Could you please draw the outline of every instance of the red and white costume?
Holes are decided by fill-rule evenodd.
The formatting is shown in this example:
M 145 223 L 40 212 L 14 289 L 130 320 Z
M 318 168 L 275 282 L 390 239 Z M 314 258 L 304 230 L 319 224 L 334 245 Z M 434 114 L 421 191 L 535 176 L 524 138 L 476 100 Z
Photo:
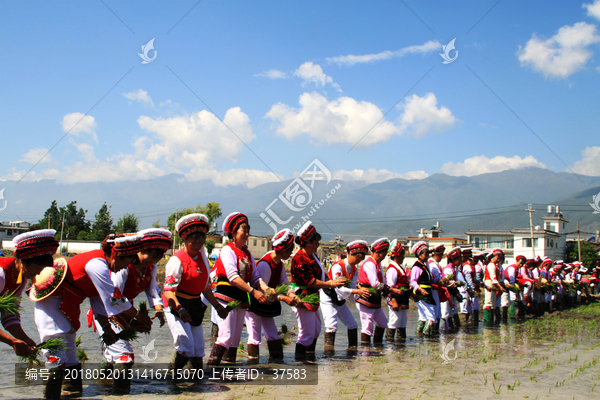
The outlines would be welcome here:
M 390 287 L 399 288 L 400 286 L 405 287 L 409 287 L 410 283 L 410 277 L 404 268 L 393 261 L 391 261 L 386 271 L 386 284 Z M 400 307 L 396 312 L 388 302 L 388 316 L 389 314 L 388 328 L 406 328 L 407 322 L 407 315 L 408 309 Z
M 48 368 L 64 365 L 71 366 L 79 364 L 75 342 L 76 338 L 76 333 L 80 327 L 80 305 L 86 298 L 90 299 L 93 313 L 111 317 L 129 309 L 132 305 L 112 282 L 110 268 L 102 250 L 95 250 L 77 255 L 68 260 L 68 268 L 66 277 L 60 286 L 48 297 L 35 303 L 34 315 L 41 342 L 53 338 L 63 338 L 67 349 L 51 352 L 43 350 L 43 354 Z M 114 331 L 118 331 L 117 326 L 111 322 Z
M 497 294 L 496 296 L 497 286 L 499 283 L 498 279 L 502 279 L 499 268 L 495 263 L 489 262 L 485 268 L 484 274 L 485 296 L 484 305 L 484 309 L 495 309 L 497 306 Z
M 388 323 L 387 318 L 381 306 L 381 294 L 376 295 L 372 295 L 365 299 L 360 297 L 356 299 L 357 308 L 360 312 L 361 326 L 361 333 L 371 336 L 374 334 L 374 325 L 384 329 L 388 327 Z M 373 288 L 378 291 L 382 290 L 385 284 L 381 264 L 375 261 L 372 256 L 367 258 L 361 266 L 358 278 L 358 285 Z M 373 253 L 385 248 L 386 253 L 389 247 L 389 240 L 386 238 L 382 238 L 372 243 L 371 248 Z
M 338 318 L 340 319 L 347 329 L 356 329 L 358 325 L 348 305 L 348 300 L 353 299 L 352 290 L 356 289 L 358 281 L 358 265 L 350 265 L 347 257 L 333 264 L 330 269 L 327 275 L 330 281 L 338 278 L 343 277 L 351 281 L 348 287 L 344 286 L 330 289 L 335 295 L 338 304 L 335 304 L 331 297 L 322 290 L 319 292 L 320 298 L 320 306 L 325 326 L 326 332 L 337 332 Z
M 262 316 L 250 311 L 246 311 L 245 320 L 248 333 L 248 344 L 256 345 L 260 345 L 262 332 L 264 332 L 267 341 L 280 340 L 275 322 L 274 317 L 270 317 Z M 263 281 L 271 288 L 276 288 L 277 286 L 289 284 L 283 260 L 281 260 L 276 264 L 272 257 L 276 254 L 274 250 L 262 256 L 256 266 L 258 274 Z
M 221 291 L 221 286 L 227 286 L 233 290 L 233 293 L 238 293 L 242 291 L 231 286 L 230 282 L 239 277 L 253 287 L 258 286 L 261 279 L 258 273 L 255 262 L 250 252 L 245 245 L 243 249 L 238 249 L 233 241 L 225 245 L 221 251 L 219 258 L 213 267 L 216 271 L 217 285 L 215 296 L 220 303 L 225 307 L 231 301 L 235 300 L 242 301 L 242 307 L 237 308 L 229 312 L 227 318 L 223 319 L 217 316 L 217 321 L 219 328 L 219 333 L 215 344 L 227 348 L 237 348 L 241 339 L 246 311 L 244 307 L 249 305 L 249 302 L 256 300 L 250 298 L 250 294 L 247 294 L 248 301 L 242 298 L 232 297 L 232 294 L 228 294 L 226 290 Z

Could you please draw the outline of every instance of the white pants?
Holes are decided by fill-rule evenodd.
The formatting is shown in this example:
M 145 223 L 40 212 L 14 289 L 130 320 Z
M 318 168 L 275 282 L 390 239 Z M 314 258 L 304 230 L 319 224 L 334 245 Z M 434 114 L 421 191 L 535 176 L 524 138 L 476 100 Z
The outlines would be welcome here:
M 435 320 L 435 310 L 434 305 L 427 303 L 423 301 L 418 301 L 417 304 L 418 311 L 419 317 L 419 321 Z
M 388 305 L 389 314 L 388 328 L 394 329 L 399 328 L 406 328 L 407 322 L 407 309 L 399 309 L 398 311 L 394 311 L 390 305 Z
M 374 332 L 374 324 L 381 328 L 387 328 L 388 321 L 382 308 L 373 309 L 365 306 L 359 303 L 356 303 L 358 309 L 360 313 L 361 325 L 361 333 L 368 334 L 366 335 L 372 336 Z
M 291 307 L 298 321 L 299 332 L 298 336 L 297 343 L 306 346 L 311 345 L 315 339 L 317 339 L 321 331 L 321 320 L 318 311 L 310 311 L 304 308 Z
M 473 311 L 481 309 L 480 308 L 479 297 L 477 293 L 476 292 L 475 297 L 470 298 L 471 303 Z
M 453 312 L 451 304 L 449 301 L 445 301 L 440 304 L 441 312 L 441 318 L 443 319 L 447 319 L 452 317 Z
M 460 287 L 459 292 L 463 298 L 459 305 L 459 313 L 464 314 L 469 314 L 472 312 L 472 308 L 470 298 L 469 298 L 467 290 Z
M 267 341 L 280 340 L 275 322 L 274 317 L 263 317 L 247 310 L 245 317 L 245 322 L 248 334 L 248 344 L 256 345 L 260 345 L 261 341 L 261 333 L 263 330 Z
M 192 326 L 190 323 L 184 322 L 177 316 L 173 315 L 169 307 L 164 309 L 164 313 L 170 330 L 173 337 L 174 346 L 177 352 L 188 358 L 205 356 L 203 326 Z
M 509 307 L 510 305 L 510 296 L 508 292 L 509 291 L 504 291 L 500 297 L 501 303 L 500 301 L 500 306 L 503 307 Z
M 246 310 L 242 308 L 237 308 L 230 311 L 226 319 L 222 319 L 217 314 L 217 321 L 219 329 L 218 336 L 215 344 L 228 348 L 237 348 L 240 342 L 244 325 L 244 319 L 246 312 Z M 219 303 L 224 307 L 226 307 L 228 303 L 218 299 Z
M 65 349 L 50 352 L 46 350 L 42 350 L 42 354 L 45 361 L 45 368 L 56 368 L 64 366 L 68 367 L 81 364 L 77 357 L 76 338 L 76 334 L 71 323 L 64 314 L 60 311 L 59 307 L 62 300 L 60 297 L 50 296 L 45 299 L 34 303 L 34 318 L 41 342 L 54 338 L 63 338 Z
M 119 340 L 110 346 L 104 346 L 104 350 L 103 355 L 107 362 L 112 365 L 118 363 L 134 363 L 135 360 L 133 347 L 129 341 Z M 97 332 L 101 338 L 104 333 L 101 324 L 94 317 L 94 322 Z M 122 329 L 117 325 L 111 321 L 110 322 L 112 330 L 116 333 L 120 332 Z
M 485 287 L 484 308 L 485 309 L 495 309 L 496 307 L 496 291 L 494 287 L 491 291 L 486 288 Z M 491 285 L 491 281 L 486 281 L 486 286 L 487 284 Z
M 338 317 L 346 327 L 348 329 L 356 329 L 358 325 L 350 310 L 347 302 L 340 306 L 335 305 L 332 303 L 321 302 L 320 307 L 323 318 L 323 322 L 327 332 L 337 332 Z

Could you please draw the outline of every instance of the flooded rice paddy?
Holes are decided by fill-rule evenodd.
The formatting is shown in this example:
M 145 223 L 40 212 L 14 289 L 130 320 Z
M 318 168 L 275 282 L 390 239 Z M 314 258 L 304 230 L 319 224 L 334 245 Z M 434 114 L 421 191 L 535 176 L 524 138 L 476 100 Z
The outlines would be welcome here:
M 323 335 L 319 338 L 315 360 L 298 363 L 294 360 L 294 329 L 296 321 L 289 307 L 277 321 L 278 327 L 285 323 L 292 333 L 289 345 L 285 345 L 285 367 L 317 365 L 319 385 L 269 385 L 236 383 L 227 385 L 208 382 L 201 384 L 186 382 L 177 384 L 133 379 L 131 395 L 111 396 L 111 384 L 97 381 L 84 382 L 83 398 L 92 399 L 116 398 L 141 400 L 160 399 L 264 399 L 329 398 L 370 399 L 384 397 L 399 399 L 432 399 L 445 398 L 468 399 L 597 399 L 600 388 L 600 302 L 565 311 L 548 314 L 544 317 L 484 328 L 482 323 L 476 328 L 465 329 L 429 338 L 415 336 L 416 310 L 410 310 L 406 341 L 401 344 L 385 344 L 381 347 L 360 347 L 355 351 L 346 351 L 346 329 L 341 325 L 336 338 L 336 352 L 331 356 L 323 353 Z M 4 345 L 0 349 L 0 375 L 1 385 L 0 398 L 15 399 L 36 399 L 42 396 L 42 386 L 17 386 L 14 377 L 14 364 L 17 360 L 11 349 Z M 134 343 L 137 357 L 143 346 L 155 338 L 156 363 L 168 363 L 173 355 L 172 337 L 166 325 L 160 329 L 156 323 L 152 333 Z M 98 363 L 101 357 L 99 337 L 84 324 L 80 331 L 83 346 L 92 363 Z M 36 339 L 32 304 L 24 301 L 23 318 L 24 329 Z M 266 346 L 261 346 L 261 364 L 250 367 L 265 367 L 268 356 Z M 205 324 L 206 352 L 210 352 L 210 324 Z M 237 366 L 246 367 L 246 357 L 240 349 Z M 355 317 L 359 321 L 357 310 L 352 306 Z

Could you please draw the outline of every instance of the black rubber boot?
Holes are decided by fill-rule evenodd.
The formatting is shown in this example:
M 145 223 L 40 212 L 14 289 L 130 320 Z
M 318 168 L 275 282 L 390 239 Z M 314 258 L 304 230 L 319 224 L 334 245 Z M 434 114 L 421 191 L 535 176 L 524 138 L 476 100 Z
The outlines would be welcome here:
M 249 364 L 255 364 L 259 362 L 260 356 L 259 345 L 247 344 L 247 353 L 248 357 L 247 362 Z
M 68 367 L 65 368 L 64 376 L 62 386 L 62 390 L 69 392 L 73 395 L 77 394 L 81 395 L 83 391 L 82 372 L 82 366 L 83 365 L 79 364 L 74 366 Z M 68 376 L 71 379 L 64 379 Z
M 382 328 L 376 325 L 373 337 L 373 342 L 375 345 L 379 345 L 383 344 L 383 337 L 385 332 L 385 328 Z
M 61 396 L 61 391 L 64 371 L 58 368 L 53 368 L 49 370 L 49 371 L 47 380 L 43 382 L 43 390 L 44 400 L 60 400 Z
M 325 332 L 325 339 L 324 350 L 327 351 L 333 351 L 334 349 L 336 332 Z
M 473 325 L 476 327 L 478 327 L 479 323 L 479 310 L 473 310 Z
M 192 367 L 192 368 L 196 370 L 203 369 L 203 357 L 193 357 L 190 359 L 190 363 Z
M 222 362 L 226 363 L 233 364 L 236 362 L 237 356 L 237 347 L 229 347 L 225 352 L 222 358 Z
M 267 341 L 267 346 L 269 351 L 270 357 L 271 360 L 276 361 L 282 361 L 284 357 L 283 348 L 283 343 L 281 339 L 277 340 Z
M 311 344 L 312 345 L 307 346 L 306 348 L 306 352 L 309 353 L 315 353 L 317 341 L 319 339 L 315 338 Z
M 406 328 L 397 328 L 396 331 L 397 331 L 396 336 L 396 341 L 399 341 L 404 342 L 406 339 Z
M 130 393 L 131 385 L 130 373 L 133 363 L 118 363 L 113 365 L 113 384 L 112 386 L 114 395 L 126 395 Z
M 358 332 L 357 328 L 353 328 L 355 329 L 349 329 L 347 330 L 348 340 L 348 347 L 357 347 L 358 345 Z
M 386 330 L 385 339 L 386 343 L 391 343 L 395 341 L 396 328 L 387 328 Z
M 306 350 L 307 350 L 306 346 L 302 345 L 303 344 L 296 343 L 295 353 L 295 357 L 297 361 L 305 360 L 306 358 Z
M 365 345 L 366 346 L 370 345 L 371 340 L 371 336 L 361 332 L 361 345 Z
M 494 311 L 494 324 L 498 325 L 499 324 L 501 323 L 502 313 L 502 312 L 501 308 L 495 308 Z
M 508 307 L 502 307 L 502 311 L 501 309 L 502 315 L 502 322 L 508 322 Z
M 454 314 L 452 318 L 453 318 L 454 325 L 456 328 L 460 328 L 461 326 L 461 324 L 459 314 Z
M 209 357 L 209 359 L 207 363 L 208 366 L 216 366 L 220 365 L 222 358 L 224 354 L 227 350 L 228 349 L 220 345 L 215 344 Z

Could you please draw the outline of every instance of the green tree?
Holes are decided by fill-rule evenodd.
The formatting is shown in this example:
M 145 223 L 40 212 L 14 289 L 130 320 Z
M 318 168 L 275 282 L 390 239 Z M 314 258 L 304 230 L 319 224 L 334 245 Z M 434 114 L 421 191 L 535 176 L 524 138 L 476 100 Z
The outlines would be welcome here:
M 57 231 L 57 235 L 60 235 L 61 224 L 62 220 L 62 216 L 57 204 L 57 200 L 53 200 L 49 208 L 44 212 L 44 218 L 38 221 L 38 223 L 31 225 L 30 230 L 47 229 L 54 229 Z
M 60 208 L 61 219 L 64 213 L 64 230 L 65 236 L 72 240 L 78 239 L 80 232 L 90 233 L 91 223 L 85 219 L 87 211 L 81 208 L 78 210 L 76 201 L 72 201 L 66 206 Z
M 207 254 L 207 256 L 210 256 L 215 246 L 215 241 L 210 239 L 205 241 L 205 246 Z
M 91 237 L 95 240 L 100 241 L 102 240 L 111 232 L 113 223 L 112 217 L 110 215 L 110 211 L 111 207 L 107 206 L 105 202 L 99 210 L 95 215 L 95 221 L 92 226 L 92 233 Z
M 206 215 L 208 219 L 209 227 L 209 232 L 212 228 L 212 223 L 222 215 L 222 211 L 218 202 L 210 202 L 203 206 L 199 203 L 196 207 L 190 208 L 185 208 L 179 211 L 172 213 L 168 218 L 167 223 L 168 227 L 175 235 L 175 242 L 178 246 L 181 240 L 176 234 L 175 227 L 177 220 L 186 215 L 194 213 L 200 213 Z
M 137 232 L 140 221 L 140 217 L 136 217 L 134 213 L 130 214 L 126 212 L 123 217 L 120 218 L 115 226 L 116 233 L 126 233 Z
M 581 260 L 584 264 L 584 266 L 588 268 L 596 266 L 598 259 L 598 251 L 595 245 L 591 243 L 583 241 L 578 242 L 581 246 Z M 572 244 L 570 243 L 567 249 L 567 262 L 578 261 L 578 246 L 577 242 Z

